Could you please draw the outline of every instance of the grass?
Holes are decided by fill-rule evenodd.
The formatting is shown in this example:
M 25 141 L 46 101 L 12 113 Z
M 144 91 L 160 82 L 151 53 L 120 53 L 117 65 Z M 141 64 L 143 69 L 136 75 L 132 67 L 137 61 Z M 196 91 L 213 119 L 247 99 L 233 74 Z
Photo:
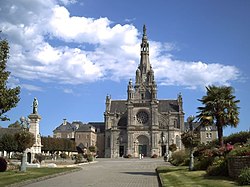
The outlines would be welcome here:
M 184 166 L 178 167 L 171 167 L 163 166 L 157 168 L 157 172 L 159 173 L 160 178 L 162 182 L 162 186 L 165 187 L 173 187 L 177 186 L 190 187 L 226 187 L 237 186 L 236 182 L 227 177 L 215 176 L 206 176 L 206 172 L 204 171 L 188 171 L 188 168 Z
M 0 185 L 1 187 L 16 183 L 18 183 L 29 180 L 36 179 L 34 180 L 39 180 L 39 178 L 46 177 L 50 177 L 54 175 L 55 174 L 64 173 L 62 172 L 67 172 L 77 169 L 75 168 L 27 168 L 27 170 L 26 172 L 22 172 L 13 170 L 2 172 L 0 172 Z

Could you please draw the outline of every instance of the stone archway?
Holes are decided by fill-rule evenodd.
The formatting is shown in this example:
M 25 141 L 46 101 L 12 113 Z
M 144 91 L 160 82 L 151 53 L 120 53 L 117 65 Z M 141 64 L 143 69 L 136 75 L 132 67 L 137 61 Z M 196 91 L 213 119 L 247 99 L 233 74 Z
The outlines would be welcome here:
M 139 135 L 137 138 L 138 145 L 137 154 L 140 155 L 140 154 L 144 156 L 144 157 L 149 155 L 149 150 L 150 152 L 149 147 L 149 140 L 147 136 L 143 135 Z

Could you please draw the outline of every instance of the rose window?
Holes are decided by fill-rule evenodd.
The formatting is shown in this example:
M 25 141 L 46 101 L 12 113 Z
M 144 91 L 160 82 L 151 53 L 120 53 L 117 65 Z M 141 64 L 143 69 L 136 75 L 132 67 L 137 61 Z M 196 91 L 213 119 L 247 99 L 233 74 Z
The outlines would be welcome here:
M 147 113 L 143 111 L 141 111 L 137 113 L 136 117 L 138 122 L 142 124 L 143 124 L 147 123 L 149 118 Z

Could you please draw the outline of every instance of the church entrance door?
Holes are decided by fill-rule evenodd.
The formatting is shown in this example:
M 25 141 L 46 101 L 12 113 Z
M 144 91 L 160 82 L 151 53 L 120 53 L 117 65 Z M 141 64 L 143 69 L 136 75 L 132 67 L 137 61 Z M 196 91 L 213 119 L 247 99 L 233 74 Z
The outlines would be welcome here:
M 161 148 L 162 148 L 162 152 L 161 156 L 164 156 L 166 153 L 166 145 L 162 145 Z
M 123 157 L 124 155 L 124 146 L 119 146 L 119 157 Z
M 147 145 L 139 145 L 139 154 L 142 154 L 144 157 L 147 156 Z
M 27 154 L 27 162 L 30 163 L 31 163 L 31 153 L 29 151 Z

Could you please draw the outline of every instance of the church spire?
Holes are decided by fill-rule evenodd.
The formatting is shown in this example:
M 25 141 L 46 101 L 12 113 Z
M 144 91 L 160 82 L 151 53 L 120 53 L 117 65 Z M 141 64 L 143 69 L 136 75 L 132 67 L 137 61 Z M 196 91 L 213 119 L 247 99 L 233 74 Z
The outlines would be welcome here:
M 143 82 L 147 81 L 147 74 L 150 70 L 151 68 L 149 60 L 149 44 L 147 38 L 146 30 L 146 26 L 144 24 L 143 29 L 143 33 L 141 47 L 141 55 L 140 64 L 138 68 L 140 69 L 141 77 L 141 81 Z

